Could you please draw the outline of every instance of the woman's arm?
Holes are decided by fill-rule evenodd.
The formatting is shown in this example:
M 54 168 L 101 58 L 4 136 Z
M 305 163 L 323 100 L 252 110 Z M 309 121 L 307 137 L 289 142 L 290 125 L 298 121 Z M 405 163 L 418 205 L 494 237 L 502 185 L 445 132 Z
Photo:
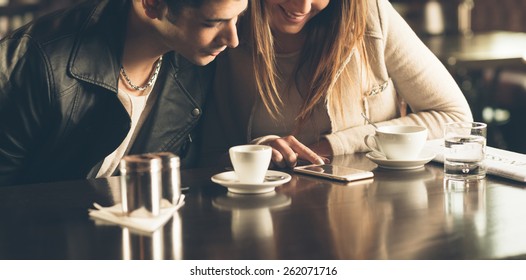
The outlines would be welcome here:
M 436 57 L 422 42 L 387 0 L 370 1 L 371 9 L 368 26 L 374 29 L 368 31 L 368 52 L 372 69 L 375 76 L 380 77 L 388 82 L 387 88 L 376 96 L 367 96 L 370 116 L 379 126 L 404 124 L 411 125 L 422 125 L 428 127 L 430 139 L 442 137 L 442 130 L 445 123 L 453 121 L 471 121 L 472 117 L 469 106 L 462 92 L 448 71 Z M 329 142 L 334 154 L 344 154 L 367 151 L 368 149 L 363 142 L 365 135 L 374 133 L 374 128 L 370 125 L 355 124 L 347 128 L 342 129 L 324 136 Z M 413 113 L 401 117 L 397 109 L 398 103 L 392 100 L 397 94 L 408 104 Z M 356 115 L 361 112 L 351 112 Z

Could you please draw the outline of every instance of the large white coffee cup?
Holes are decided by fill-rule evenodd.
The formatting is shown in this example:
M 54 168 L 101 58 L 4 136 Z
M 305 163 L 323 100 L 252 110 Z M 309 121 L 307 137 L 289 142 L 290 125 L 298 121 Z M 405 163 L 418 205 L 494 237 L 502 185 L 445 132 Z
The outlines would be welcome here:
M 256 184 L 263 183 L 270 163 L 272 153 L 272 149 L 270 146 L 262 145 L 241 145 L 232 147 L 229 149 L 229 153 L 232 164 L 239 181 L 248 184 Z
M 428 132 L 426 127 L 413 125 L 398 125 L 396 126 L 384 126 L 377 129 L 375 135 L 367 135 L 364 139 L 365 144 L 372 150 L 384 156 L 388 159 L 397 160 L 410 160 L 417 159 L 426 143 Z M 376 146 L 371 144 L 371 138 L 375 142 Z

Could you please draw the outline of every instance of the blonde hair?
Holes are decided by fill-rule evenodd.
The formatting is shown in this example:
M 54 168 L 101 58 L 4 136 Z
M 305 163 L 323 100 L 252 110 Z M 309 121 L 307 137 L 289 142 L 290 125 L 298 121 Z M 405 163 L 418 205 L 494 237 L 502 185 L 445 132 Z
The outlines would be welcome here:
M 318 103 L 328 100 L 330 106 L 343 117 L 344 109 L 341 105 L 343 84 L 349 82 L 340 78 L 345 69 L 354 48 L 368 70 L 364 41 L 367 11 L 367 0 L 338 0 L 330 1 L 327 7 L 307 23 L 308 34 L 300 55 L 300 63 L 296 68 L 295 75 L 299 75 L 299 68 L 306 69 L 307 92 L 304 103 L 297 118 L 298 123 L 303 123 L 310 115 Z M 257 0 L 252 2 L 250 17 L 250 37 L 256 86 L 264 106 L 273 118 L 277 118 L 280 114 L 280 110 L 284 105 L 277 89 L 277 83 L 280 78 L 276 66 L 274 44 L 269 22 L 269 10 L 264 0 Z

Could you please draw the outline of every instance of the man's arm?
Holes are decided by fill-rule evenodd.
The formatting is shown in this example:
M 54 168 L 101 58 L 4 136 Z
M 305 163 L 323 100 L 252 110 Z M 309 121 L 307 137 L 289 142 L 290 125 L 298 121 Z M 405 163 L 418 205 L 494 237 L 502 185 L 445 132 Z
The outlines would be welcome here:
M 30 38 L 25 36 L 18 38 L 7 38 L 0 42 L 0 186 L 5 185 L 16 184 L 24 174 L 24 167 L 31 156 L 38 150 L 39 140 L 45 132 L 44 128 L 48 117 L 51 100 L 47 73 L 49 73 L 47 64 L 39 49 Z

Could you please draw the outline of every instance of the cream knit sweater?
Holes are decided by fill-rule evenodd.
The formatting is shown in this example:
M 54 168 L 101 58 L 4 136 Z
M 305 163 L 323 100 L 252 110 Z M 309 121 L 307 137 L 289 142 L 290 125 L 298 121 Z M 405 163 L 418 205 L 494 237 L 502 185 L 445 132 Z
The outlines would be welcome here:
M 361 81 L 365 88 L 361 93 L 345 92 L 343 103 L 346 109 L 344 119 L 327 108 L 331 124 L 331 133 L 320 135 L 328 140 L 335 155 L 367 151 L 364 140 L 365 135 L 374 133 L 374 127 L 366 124 L 360 114 L 364 112 L 380 126 L 399 124 L 416 124 L 429 127 L 429 139 L 442 137 L 444 123 L 455 121 L 472 121 L 471 111 L 463 94 L 452 77 L 444 66 L 422 42 L 387 0 L 370 0 L 365 41 L 373 75 L 366 81 Z M 203 150 L 205 156 L 226 151 L 230 146 L 253 141 L 252 135 L 253 113 L 258 97 L 252 76 L 250 52 L 245 45 L 227 52 L 218 58 L 214 93 L 205 112 Z M 358 73 L 361 66 L 359 58 L 355 53 L 346 66 L 349 73 Z M 412 113 L 402 116 L 400 109 L 400 100 L 404 100 L 409 106 Z

